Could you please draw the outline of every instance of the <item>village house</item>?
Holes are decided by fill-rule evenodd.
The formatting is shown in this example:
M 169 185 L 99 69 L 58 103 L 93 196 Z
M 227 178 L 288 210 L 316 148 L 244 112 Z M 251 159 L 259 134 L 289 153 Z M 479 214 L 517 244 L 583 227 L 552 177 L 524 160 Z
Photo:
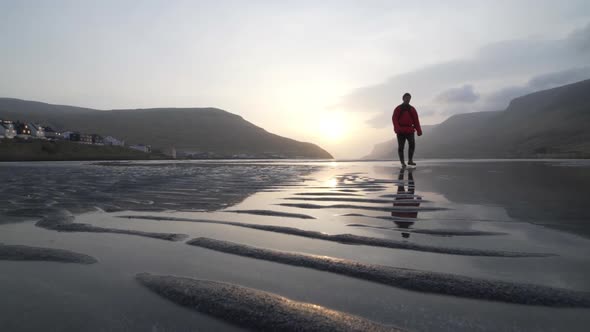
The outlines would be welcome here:
M 66 141 L 67 140 L 77 142 L 81 141 L 80 140 L 80 133 L 77 132 L 67 131 L 63 133 L 62 134 L 62 135 Z
M 14 128 L 16 132 L 16 137 L 23 139 L 27 139 L 31 137 L 31 131 L 28 125 L 28 124 L 20 122 L 17 121 L 14 125 Z
M 151 145 L 137 144 L 135 145 L 133 145 L 129 146 L 129 148 L 144 152 L 149 153 L 151 152 Z
M 16 132 L 13 124 L 12 121 L 6 120 L 0 120 L 0 138 L 3 138 L 12 139 L 16 136 Z
M 29 123 L 28 125 L 31 131 L 31 137 L 33 138 L 40 139 L 44 139 L 45 137 L 45 133 L 44 129 L 41 125 L 33 123 Z
M 74 131 L 67 131 L 61 132 L 54 129 L 49 126 L 45 127 L 35 123 L 24 123 L 17 120 L 14 124 L 12 121 L 0 119 L 0 138 L 5 138 L 12 139 L 16 137 L 22 139 L 26 139 L 33 138 L 38 139 L 61 140 L 66 140 L 79 143 L 93 145 L 105 145 L 124 146 L 125 142 L 111 136 L 103 137 L 97 134 L 84 134 Z M 140 151 L 151 152 L 151 146 L 139 144 L 141 145 L 135 145 L 133 148 Z
M 124 146 L 125 144 L 125 142 L 114 137 L 110 136 L 106 136 L 103 140 L 103 141 L 105 145 L 120 146 Z
M 93 144 L 93 135 L 85 134 L 79 134 L 79 142 L 85 144 Z
M 63 134 L 64 133 L 59 132 L 48 126 L 49 127 L 44 127 L 45 137 L 48 139 L 57 140 L 64 139 Z
M 92 134 L 94 135 L 91 135 L 92 139 L 92 144 L 97 145 L 104 145 L 104 141 L 102 137 L 102 136 L 96 134 Z

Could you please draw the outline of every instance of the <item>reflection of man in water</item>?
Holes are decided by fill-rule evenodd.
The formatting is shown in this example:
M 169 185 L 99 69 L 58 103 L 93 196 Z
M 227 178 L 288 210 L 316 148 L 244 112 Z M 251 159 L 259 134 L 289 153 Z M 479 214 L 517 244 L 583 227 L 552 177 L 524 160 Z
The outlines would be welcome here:
M 400 171 L 398 178 L 399 182 L 397 188 L 397 195 L 393 203 L 394 210 L 397 207 L 419 207 L 422 199 L 414 196 L 415 190 L 415 184 L 412 170 L 408 168 L 408 179 L 407 192 L 405 189 L 403 181 L 404 181 L 404 170 L 403 167 Z M 416 211 L 392 211 L 390 216 L 394 217 L 393 222 L 401 229 L 409 229 L 414 223 L 417 218 L 418 212 Z M 405 238 L 410 238 L 410 232 L 402 232 L 402 236 Z

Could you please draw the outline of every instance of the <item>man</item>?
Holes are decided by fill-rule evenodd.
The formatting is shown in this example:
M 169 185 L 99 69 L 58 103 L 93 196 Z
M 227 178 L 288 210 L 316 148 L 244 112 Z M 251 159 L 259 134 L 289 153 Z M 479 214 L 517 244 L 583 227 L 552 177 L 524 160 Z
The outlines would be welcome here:
M 395 133 L 397 134 L 398 148 L 398 153 L 402 168 L 406 167 L 404 156 L 405 141 L 407 140 L 409 144 L 408 159 L 408 164 L 413 166 L 417 165 L 413 162 L 413 157 L 415 149 L 415 141 L 414 132 L 417 131 L 418 136 L 422 136 L 422 131 L 420 125 L 417 112 L 415 108 L 409 104 L 411 97 L 410 93 L 405 93 L 402 98 L 403 103 L 395 108 L 392 118 Z

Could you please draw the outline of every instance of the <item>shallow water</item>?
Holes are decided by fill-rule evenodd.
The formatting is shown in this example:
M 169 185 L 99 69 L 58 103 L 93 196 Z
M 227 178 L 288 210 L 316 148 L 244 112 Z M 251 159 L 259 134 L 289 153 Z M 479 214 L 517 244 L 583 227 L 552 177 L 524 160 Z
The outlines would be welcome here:
M 270 292 L 295 300 L 316 304 L 408 330 L 425 331 L 558 331 L 585 331 L 590 323 L 588 308 L 560 308 L 515 304 L 422 292 L 394 287 L 334 273 L 231 254 L 185 244 L 127 234 L 59 232 L 34 226 L 40 218 L 66 210 L 76 215 L 75 223 L 145 232 L 187 234 L 189 239 L 204 237 L 273 250 L 319 255 L 399 268 L 554 287 L 590 293 L 590 211 L 586 206 L 590 191 L 590 161 L 423 161 L 416 170 L 403 172 L 392 162 L 213 161 L 168 163 L 154 162 L 97 165 L 90 163 L 0 163 L 0 243 L 63 249 L 96 257 L 98 264 L 86 265 L 30 261 L 0 261 L 0 331 L 56 330 L 63 331 L 156 331 L 241 330 L 236 326 L 176 305 L 138 285 L 134 275 L 145 272 L 227 282 Z M 234 226 L 230 223 L 286 227 L 335 235 L 348 233 L 367 238 L 382 239 L 421 246 L 553 255 L 545 257 L 482 257 L 348 244 L 303 236 Z M 231 224 L 193 223 L 189 219 L 227 221 Z M 131 215 L 149 217 L 144 219 L 122 217 Z

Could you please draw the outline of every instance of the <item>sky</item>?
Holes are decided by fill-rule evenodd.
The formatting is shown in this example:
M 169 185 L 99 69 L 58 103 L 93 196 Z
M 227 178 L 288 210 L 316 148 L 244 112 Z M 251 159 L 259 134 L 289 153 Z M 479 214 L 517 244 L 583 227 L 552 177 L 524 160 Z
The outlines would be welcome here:
M 392 138 L 391 114 L 404 92 L 410 92 L 423 124 L 438 124 L 454 114 L 505 109 L 511 99 L 532 92 L 590 78 L 590 1 L 555 1 L 346 1 L 257 1 L 173 1 L 0 0 L 0 96 L 103 109 L 166 107 L 217 107 L 241 115 L 247 120 L 276 134 L 321 145 L 339 159 L 358 158 L 369 153 L 374 145 Z

